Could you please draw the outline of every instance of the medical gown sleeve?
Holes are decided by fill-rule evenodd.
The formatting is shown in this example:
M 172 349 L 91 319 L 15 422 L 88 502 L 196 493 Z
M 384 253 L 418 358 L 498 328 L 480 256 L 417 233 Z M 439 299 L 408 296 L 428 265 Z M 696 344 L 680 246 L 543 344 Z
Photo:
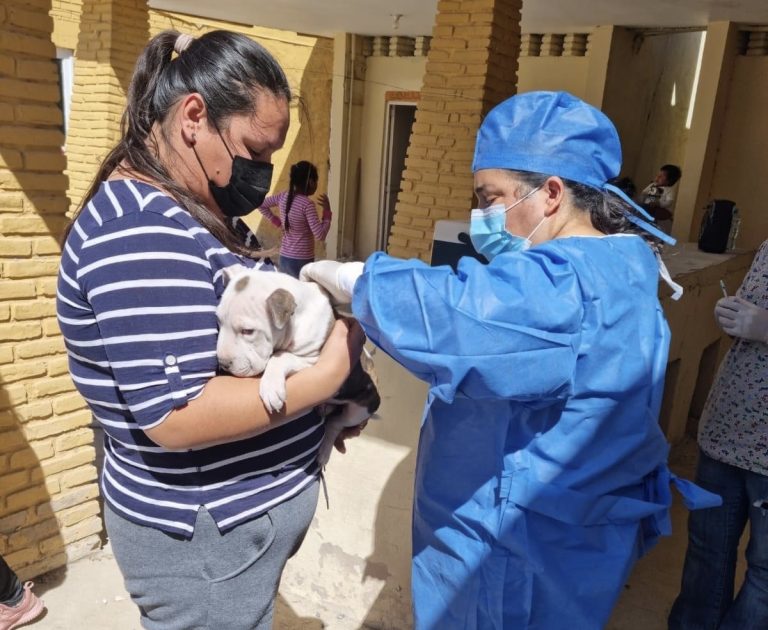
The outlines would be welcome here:
M 554 251 L 541 251 L 537 248 L 526 252 L 499 256 L 488 266 L 470 258 L 463 258 L 456 273 L 449 267 L 431 267 L 418 260 L 401 260 L 377 252 L 366 261 L 364 273 L 356 283 L 353 298 L 353 313 L 361 323 L 369 339 L 416 376 L 430 384 L 432 393 L 446 402 L 452 402 L 456 394 L 475 399 L 504 399 L 542 402 L 565 398 L 570 393 L 584 311 L 579 281 L 571 265 Z

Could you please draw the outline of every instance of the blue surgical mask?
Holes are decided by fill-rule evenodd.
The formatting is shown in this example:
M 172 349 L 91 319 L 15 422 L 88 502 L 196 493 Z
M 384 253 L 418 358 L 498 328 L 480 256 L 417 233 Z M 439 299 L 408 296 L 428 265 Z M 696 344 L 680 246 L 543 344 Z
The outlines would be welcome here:
M 471 210 L 470 231 L 470 239 L 475 249 L 490 261 L 499 254 L 529 249 L 532 244 L 530 239 L 546 219 L 545 216 L 527 238 L 514 235 L 506 230 L 506 213 L 529 197 L 541 188 L 540 186 L 532 190 L 514 203 L 508 206 L 501 204 L 495 204 L 483 209 L 475 209 Z

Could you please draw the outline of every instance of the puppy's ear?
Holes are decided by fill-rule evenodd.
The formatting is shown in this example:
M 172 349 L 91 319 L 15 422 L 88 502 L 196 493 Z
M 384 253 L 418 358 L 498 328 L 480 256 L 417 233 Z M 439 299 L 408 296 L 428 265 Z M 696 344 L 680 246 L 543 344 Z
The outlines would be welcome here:
M 248 268 L 243 265 L 239 264 L 235 264 L 222 269 L 222 275 L 224 286 L 227 286 L 232 280 L 248 271 Z
M 276 289 L 267 299 L 267 309 L 271 322 L 279 329 L 283 329 L 286 325 L 295 311 L 297 305 L 294 296 L 288 291 L 284 289 Z

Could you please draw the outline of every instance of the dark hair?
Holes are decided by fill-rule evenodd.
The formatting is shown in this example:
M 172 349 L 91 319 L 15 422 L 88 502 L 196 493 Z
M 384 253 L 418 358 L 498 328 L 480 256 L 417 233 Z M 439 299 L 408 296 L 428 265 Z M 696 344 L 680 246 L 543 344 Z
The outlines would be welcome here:
M 307 195 L 311 181 L 317 182 L 318 176 L 318 171 L 314 164 L 307 161 L 300 161 L 293 165 L 290 170 L 290 181 L 288 195 L 286 203 L 285 218 L 284 224 L 286 233 L 290 230 L 289 221 L 289 213 L 295 194 L 300 194 Z
M 661 241 L 649 233 L 632 223 L 627 217 L 636 212 L 631 206 L 618 196 L 608 191 L 603 191 L 584 184 L 561 178 L 573 201 L 573 205 L 579 210 L 589 213 L 593 227 L 604 234 L 613 234 L 626 233 L 638 235 L 645 239 L 655 252 L 660 252 Z M 542 185 L 550 176 L 545 174 L 510 170 L 508 171 L 531 190 Z
M 678 166 L 671 164 L 666 164 L 662 166 L 658 169 L 666 174 L 666 178 L 669 186 L 676 184 L 679 180 L 682 174 L 681 170 Z
M 630 198 L 634 198 L 636 192 L 636 187 L 634 183 L 631 178 L 627 177 L 616 177 L 609 180 L 608 179 L 608 183 L 613 185 L 620 189 Z
M 121 139 L 104 159 L 72 222 L 98 190 L 100 185 L 121 163 L 125 163 L 130 169 L 156 183 L 178 201 L 198 221 L 232 251 L 249 256 L 259 256 L 258 252 L 246 246 L 228 224 L 211 213 L 197 196 L 172 179 L 167 169 L 158 158 L 157 139 L 153 133 L 153 126 L 157 125 L 161 136 L 168 143 L 167 116 L 177 102 L 186 94 L 199 93 L 206 104 L 208 120 L 218 129 L 226 129 L 228 121 L 233 115 L 254 113 L 254 95 L 260 90 L 290 101 L 291 94 L 287 79 L 281 67 L 269 52 L 259 44 L 244 35 L 222 30 L 211 31 L 193 40 L 182 53 L 174 57 L 174 44 L 181 33 L 167 29 L 151 39 L 138 59 L 128 90 L 127 103 L 121 122 Z

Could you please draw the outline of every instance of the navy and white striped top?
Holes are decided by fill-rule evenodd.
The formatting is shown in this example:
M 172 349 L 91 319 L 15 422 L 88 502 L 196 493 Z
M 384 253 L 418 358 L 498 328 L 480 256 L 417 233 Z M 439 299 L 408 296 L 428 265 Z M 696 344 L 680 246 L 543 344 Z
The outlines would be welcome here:
M 105 460 L 101 483 L 103 496 L 113 510 L 136 523 L 191 537 L 198 508 L 205 506 L 223 531 L 257 516 L 298 493 L 317 478 L 316 453 L 325 428 L 315 412 L 253 438 L 207 448 L 176 452 L 167 451 L 151 441 L 144 431 L 161 423 L 171 412 L 198 396 L 217 370 L 217 324 L 215 309 L 223 291 L 222 268 L 238 263 L 253 266 L 253 262 L 232 253 L 172 199 L 153 186 L 134 180 L 106 181 L 77 218 L 64 246 L 58 282 L 57 314 L 68 352 L 71 377 L 105 431 Z M 254 382 L 254 398 L 259 394 Z

